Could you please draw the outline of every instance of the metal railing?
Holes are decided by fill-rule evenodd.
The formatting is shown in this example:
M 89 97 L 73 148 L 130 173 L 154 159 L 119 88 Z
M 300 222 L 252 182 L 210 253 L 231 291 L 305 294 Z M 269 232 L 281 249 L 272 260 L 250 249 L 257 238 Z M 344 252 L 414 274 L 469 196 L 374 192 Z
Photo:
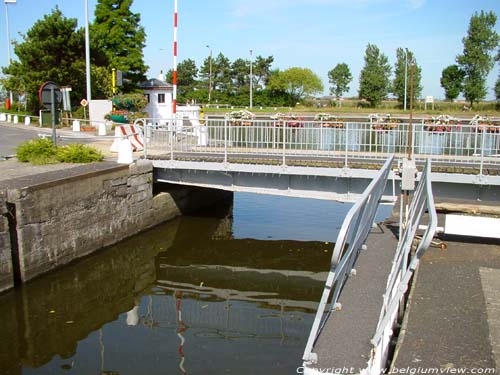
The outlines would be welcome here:
M 353 159 L 385 160 L 388 155 L 406 156 L 410 152 L 417 161 L 424 161 L 429 158 L 449 164 L 484 165 L 500 165 L 500 132 L 496 132 L 500 127 L 483 127 L 477 124 L 467 124 L 442 127 L 432 127 L 423 119 L 416 121 L 411 125 L 407 122 L 398 123 L 396 127 L 381 128 L 379 124 L 367 120 L 363 121 L 359 120 L 332 122 L 308 120 L 292 121 L 270 120 L 234 120 L 209 118 L 203 125 L 190 126 L 188 121 L 168 121 L 161 125 L 145 125 L 146 141 L 148 152 L 155 155 L 167 155 L 174 158 L 176 153 L 198 153 L 223 155 L 225 160 L 232 154 L 280 155 L 286 165 L 287 158 L 307 155 L 308 157 L 323 158 L 335 157 L 344 160 L 346 165 Z M 410 137 L 411 144 L 407 145 Z
M 386 186 L 388 177 L 394 157 L 392 156 L 387 159 L 378 175 L 365 190 L 362 196 L 350 210 L 345 218 L 336 241 L 332 257 L 330 270 L 326 280 L 324 289 L 303 355 L 303 360 L 312 363 L 317 363 L 317 355 L 311 352 L 314 344 L 322 329 L 324 324 L 332 310 L 338 308 L 337 302 L 345 282 L 350 274 L 354 264 L 360 252 L 363 248 L 367 237 L 374 223 L 374 220 L 380 200 Z M 327 305 L 331 297 L 330 306 L 327 310 Z
M 378 346 L 380 341 L 384 339 L 384 332 L 391 329 L 403 297 L 407 290 L 410 279 L 418 264 L 421 257 L 430 244 L 435 233 L 437 225 L 437 216 L 432 191 L 431 178 L 430 174 L 432 161 L 428 160 L 422 173 L 421 178 L 412 200 L 409 208 L 406 222 L 400 239 L 397 248 L 383 301 L 383 305 L 379 321 L 376 332 L 371 341 L 374 346 Z M 409 261 L 411 251 L 416 239 L 416 234 L 426 211 L 427 212 L 428 220 L 427 226 L 417 245 L 413 255 Z

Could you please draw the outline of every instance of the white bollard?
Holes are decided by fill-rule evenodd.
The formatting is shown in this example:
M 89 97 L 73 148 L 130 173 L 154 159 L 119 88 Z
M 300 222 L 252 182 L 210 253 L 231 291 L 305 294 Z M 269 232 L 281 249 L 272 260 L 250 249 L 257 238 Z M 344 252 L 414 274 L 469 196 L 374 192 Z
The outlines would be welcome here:
M 131 143 L 129 139 L 122 139 L 119 144 L 118 149 L 118 156 L 117 163 L 122 164 L 131 164 L 133 161 L 133 152 Z
M 13 119 L 13 123 L 16 124 L 18 124 L 19 123 L 19 119 L 18 115 L 14 115 Z
M 24 120 L 24 124 L 26 125 L 30 125 L 31 123 L 31 118 L 28 116 L 26 116 Z
M 98 126 L 98 134 L 99 136 L 103 136 L 107 135 L 106 126 L 106 124 L 102 122 L 100 122 Z
M 80 121 L 77 120 L 73 120 L 72 125 L 72 131 L 75 132 L 80 132 Z
M 8 114 L 7 117 L 7 122 L 12 122 L 12 115 Z
M 7 118 L 5 113 L 0 113 L 0 121 L 5 122 Z
M 207 131 L 207 127 L 203 125 L 201 126 L 200 126 L 199 130 L 198 145 L 201 146 L 207 146 L 208 142 Z

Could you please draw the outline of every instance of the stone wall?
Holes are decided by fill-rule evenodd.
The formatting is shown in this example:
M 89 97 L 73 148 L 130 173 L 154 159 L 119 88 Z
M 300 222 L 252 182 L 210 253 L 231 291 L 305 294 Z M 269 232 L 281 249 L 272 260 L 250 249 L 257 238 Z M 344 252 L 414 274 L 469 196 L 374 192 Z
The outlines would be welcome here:
M 6 201 L 6 192 L 0 190 L 0 292 L 10 288 L 13 286 L 13 272 L 10 240 L 10 236 L 8 218 L 8 211 Z
M 153 169 L 150 161 L 140 160 L 127 167 L 114 167 L 95 172 L 62 178 L 22 187 L 8 189 L 7 201 L 15 205 L 20 279 L 24 282 L 44 273 L 145 230 L 179 215 L 187 208 L 211 201 L 206 199 L 207 194 L 195 189 L 176 189 L 175 194 L 163 193 L 153 196 Z

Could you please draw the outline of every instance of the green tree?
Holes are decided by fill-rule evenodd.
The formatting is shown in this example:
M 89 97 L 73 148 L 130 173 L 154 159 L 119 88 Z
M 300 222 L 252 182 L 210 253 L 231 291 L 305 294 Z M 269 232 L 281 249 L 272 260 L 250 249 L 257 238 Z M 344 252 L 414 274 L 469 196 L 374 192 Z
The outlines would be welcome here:
M 135 91 L 138 83 L 145 79 L 145 74 L 148 68 L 144 63 L 143 52 L 146 36 L 144 29 L 140 24 L 140 14 L 131 12 L 130 9 L 134 0 L 98 0 L 95 11 L 95 20 L 91 27 L 92 44 L 97 50 L 102 51 L 108 65 L 113 68 L 123 71 L 126 75 L 127 82 L 124 83 L 123 92 Z
M 471 17 L 467 34 L 467 36 L 462 39 L 464 47 L 462 55 L 457 56 L 456 60 L 460 67 L 464 71 L 463 92 L 465 97 L 472 107 L 473 103 L 485 98 L 487 93 L 486 82 L 487 77 L 494 64 L 493 52 L 498 46 L 500 38 L 498 34 L 494 29 L 497 18 L 494 12 L 489 12 L 481 11 L 480 14 L 476 13 Z
M 445 68 L 442 72 L 441 78 L 440 80 L 441 86 L 445 91 L 445 96 L 446 100 L 452 101 L 458 97 L 462 90 L 463 86 L 464 73 L 458 65 L 453 64 Z
M 237 58 L 231 65 L 232 87 L 236 95 L 240 93 L 249 91 L 250 77 L 249 79 L 250 65 L 250 61 L 241 58 Z
M 57 7 L 50 14 L 35 22 L 33 26 L 22 37 L 22 41 L 15 44 L 14 51 L 18 58 L 2 71 L 9 76 L 5 80 L 5 89 L 17 92 L 26 92 L 27 96 L 29 109 L 35 111 L 39 108 L 37 93 L 41 84 L 47 81 L 53 81 L 59 84 L 72 87 L 71 97 L 75 100 L 85 97 L 85 61 L 83 32 L 76 30 L 77 20 L 73 18 L 66 18 Z
M 253 65 L 254 89 L 259 90 L 265 88 L 269 80 L 271 73 L 271 67 L 274 60 L 274 56 L 269 56 L 265 58 L 259 55 L 256 58 Z
M 369 43 L 366 49 L 364 58 L 365 64 L 361 72 L 360 77 L 359 97 L 368 101 L 372 107 L 379 105 L 389 92 L 390 84 L 391 67 L 388 62 L 388 58 L 381 52 L 377 46 L 370 44 Z
M 198 70 L 195 61 L 191 59 L 187 59 L 180 62 L 177 67 L 177 74 L 178 96 L 178 102 L 186 102 L 194 98 L 190 95 L 194 90 L 197 84 L 197 80 Z M 172 83 L 173 72 L 171 68 L 167 73 L 166 79 L 168 83 Z
M 349 85 L 352 80 L 352 75 L 347 64 L 345 63 L 338 63 L 333 69 L 328 72 L 329 82 L 332 86 L 330 88 L 330 93 L 336 96 L 337 99 L 341 97 L 345 92 L 349 91 Z
M 232 84 L 231 63 L 229 59 L 221 53 L 215 58 L 212 57 L 212 73 L 211 77 L 212 85 L 212 101 L 227 101 L 228 94 L 231 92 Z M 208 88 L 210 75 L 210 57 L 207 57 L 200 69 L 199 74 L 200 78 L 199 83 L 199 87 L 204 88 Z
M 413 76 L 413 101 L 420 97 L 422 91 L 421 78 L 421 67 L 416 62 L 413 52 L 407 51 L 401 47 L 396 50 L 396 60 L 394 73 L 395 75 L 392 85 L 392 92 L 400 103 L 404 103 L 405 97 L 405 66 L 407 63 L 406 76 L 406 99 L 409 103 L 411 81 L 411 76 Z M 414 72 L 411 72 L 412 68 Z
M 269 89 L 277 91 L 282 91 L 288 94 L 292 99 L 294 104 L 307 96 L 321 92 L 323 89 L 323 85 L 321 79 L 311 70 L 307 68 L 293 67 L 283 71 L 277 71 L 270 76 L 268 87 Z

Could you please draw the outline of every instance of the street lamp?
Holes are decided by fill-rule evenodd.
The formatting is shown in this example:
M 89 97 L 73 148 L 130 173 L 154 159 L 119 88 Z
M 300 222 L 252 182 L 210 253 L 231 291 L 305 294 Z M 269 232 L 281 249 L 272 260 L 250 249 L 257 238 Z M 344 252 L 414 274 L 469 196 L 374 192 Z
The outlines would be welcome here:
M 5 8 L 6 19 L 7 39 L 7 47 L 8 65 L 10 65 L 12 61 L 11 56 L 11 49 L 10 30 L 9 25 L 8 8 L 8 4 L 16 4 L 16 0 L 4 0 Z M 10 103 L 14 102 L 13 101 L 13 95 L 12 91 L 9 91 Z
M 209 53 L 209 84 L 208 101 L 210 105 L 211 99 L 212 81 L 212 50 L 209 45 L 206 45 L 210 52 Z
M 90 62 L 90 57 L 89 34 L 89 13 L 88 0 L 85 0 L 85 44 L 86 66 L 86 90 L 87 102 L 91 103 L 91 83 Z
M 404 93 L 404 111 L 406 111 L 407 107 L 407 80 L 408 56 L 408 50 L 409 49 L 405 48 L 405 68 Z
M 253 68 L 252 49 L 250 49 L 250 109 L 252 109 L 253 105 Z

